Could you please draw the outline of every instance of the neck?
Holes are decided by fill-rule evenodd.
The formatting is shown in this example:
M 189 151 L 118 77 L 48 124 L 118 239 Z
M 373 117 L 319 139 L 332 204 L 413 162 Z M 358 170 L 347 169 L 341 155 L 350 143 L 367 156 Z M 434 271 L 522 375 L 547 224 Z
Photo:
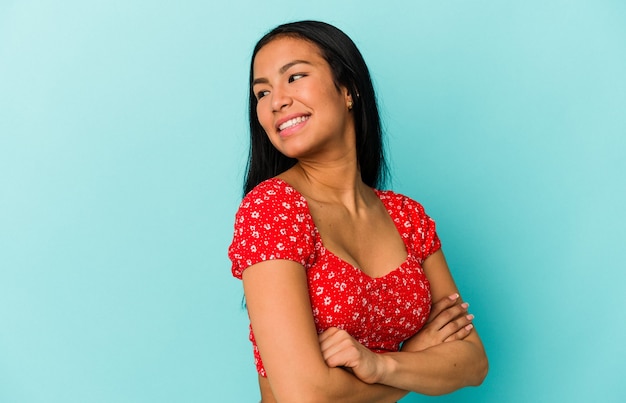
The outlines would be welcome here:
M 317 164 L 304 161 L 300 161 L 291 169 L 280 176 L 292 185 L 310 201 L 321 203 L 340 204 L 352 211 L 356 211 L 368 201 L 371 191 L 369 187 L 362 181 L 360 171 L 355 161 L 336 161 L 332 163 Z

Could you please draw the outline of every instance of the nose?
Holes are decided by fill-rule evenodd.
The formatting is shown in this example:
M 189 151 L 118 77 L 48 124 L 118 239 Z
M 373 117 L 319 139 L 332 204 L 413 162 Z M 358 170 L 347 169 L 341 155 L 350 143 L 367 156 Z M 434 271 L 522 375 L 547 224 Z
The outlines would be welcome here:
M 272 96 L 272 107 L 274 111 L 279 111 L 291 105 L 292 101 L 291 95 L 289 94 L 288 90 L 280 86 L 275 86 L 271 94 Z

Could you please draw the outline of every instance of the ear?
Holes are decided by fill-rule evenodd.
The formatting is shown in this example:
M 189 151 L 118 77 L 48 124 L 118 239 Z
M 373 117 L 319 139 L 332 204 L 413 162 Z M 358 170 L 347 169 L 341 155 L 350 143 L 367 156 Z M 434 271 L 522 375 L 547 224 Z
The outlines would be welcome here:
M 348 110 L 352 110 L 354 104 L 354 100 L 352 96 L 348 90 L 345 88 L 343 89 L 345 103 L 347 107 Z

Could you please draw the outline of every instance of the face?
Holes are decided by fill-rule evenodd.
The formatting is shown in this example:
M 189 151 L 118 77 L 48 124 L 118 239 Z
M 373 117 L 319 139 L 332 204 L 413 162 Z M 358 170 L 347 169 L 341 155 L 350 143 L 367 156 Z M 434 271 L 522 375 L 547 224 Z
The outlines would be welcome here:
M 270 42 L 257 52 L 253 65 L 253 92 L 257 99 L 257 117 L 273 145 L 284 155 L 301 160 L 327 158 L 336 158 L 343 154 L 351 152 L 355 147 L 354 124 L 352 114 L 348 107 L 348 102 L 352 100 L 345 87 L 337 88 L 329 65 L 321 55 L 317 46 L 303 39 L 287 37 L 279 37 Z

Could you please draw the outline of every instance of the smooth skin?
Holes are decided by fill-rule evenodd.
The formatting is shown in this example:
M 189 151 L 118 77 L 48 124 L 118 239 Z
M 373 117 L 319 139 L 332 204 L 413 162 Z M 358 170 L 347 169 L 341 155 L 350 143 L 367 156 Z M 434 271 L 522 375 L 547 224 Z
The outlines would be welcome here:
M 395 402 L 410 391 L 426 394 L 444 394 L 464 386 L 480 384 L 487 373 L 487 359 L 481 342 L 458 292 L 441 250 L 424 260 L 423 268 L 430 283 L 434 305 L 427 324 L 418 334 L 404 343 L 402 352 L 374 354 L 343 331 L 332 327 L 318 336 L 314 323 L 304 267 L 298 263 L 284 260 L 265 261 L 249 267 L 243 272 L 243 284 L 251 323 L 267 374 L 260 382 L 263 402 Z M 280 37 L 265 45 L 257 54 L 253 68 L 254 79 L 253 90 L 258 99 L 257 116 L 273 145 L 282 153 L 298 160 L 296 166 L 278 176 L 303 194 L 326 248 L 371 277 L 381 277 L 393 270 L 406 259 L 407 253 L 403 242 L 383 204 L 371 189 L 361 181 L 356 155 L 354 122 L 349 105 L 353 100 L 346 87 L 335 87 L 330 68 L 315 45 L 298 38 Z M 290 121 L 298 123 L 284 129 L 284 123 Z

